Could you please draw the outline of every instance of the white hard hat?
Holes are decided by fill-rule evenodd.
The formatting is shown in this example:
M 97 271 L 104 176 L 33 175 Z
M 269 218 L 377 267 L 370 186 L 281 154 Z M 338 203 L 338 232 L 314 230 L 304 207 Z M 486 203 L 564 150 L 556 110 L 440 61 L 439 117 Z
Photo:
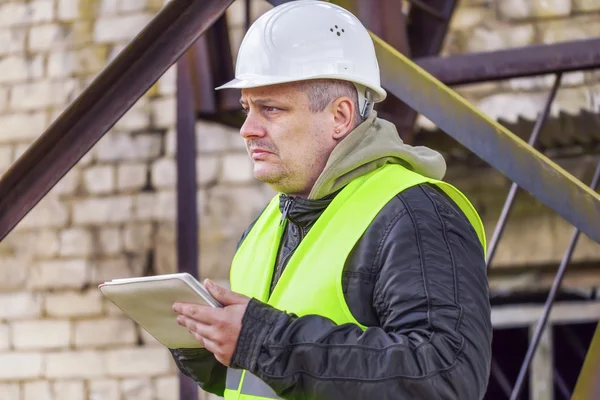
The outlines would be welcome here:
M 321 0 L 297 0 L 273 8 L 262 15 L 254 22 L 244 37 L 237 57 L 235 79 L 215 89 L 234 88 L 242 89 L 304 80 L 325 78 L 345 80 L 354 83 L 358 90 L 359 108 L 363 116 L 369 115 L 374 103 L 384 101 L 387 92 L 380 86 L 380 73 L 373 42 L 367 30 L 354 15 L 341 7 Z

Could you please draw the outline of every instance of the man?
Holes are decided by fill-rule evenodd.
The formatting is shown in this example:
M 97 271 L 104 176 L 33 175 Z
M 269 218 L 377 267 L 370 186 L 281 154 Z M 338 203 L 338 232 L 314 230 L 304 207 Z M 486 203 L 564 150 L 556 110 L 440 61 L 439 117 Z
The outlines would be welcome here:
M 205 348 L 171 350 L 178 367 L 207 391 L 232 399 L 481 399 L 485 393 L 489 371 L 492 333 L 484 252 L 485 240 L 481 220 L 466 198 L 457 189 L 440 181 L 446 171 L 442 156 L 430 149 L 404 145 L 392 124 L 377 117 L 372 104 L 384 100 L 386 93 L 379 85 L 379 70 L 370 34 L 351 13 L 333 4 L 310 0 L 287 3 L 264 14 L 250 28 L 241 46 L 236 67 L 236 79 L 220 88 L 242 88 L 241 104 L 248 115 L 240 131 L 254 164 L 254 175 L 279 192 L 243 235 L 231 266 L 231 291 L 206 281 L 209 290 L 225 307 L 218 310 L 191 304 L 174 304 L 177 319 Z

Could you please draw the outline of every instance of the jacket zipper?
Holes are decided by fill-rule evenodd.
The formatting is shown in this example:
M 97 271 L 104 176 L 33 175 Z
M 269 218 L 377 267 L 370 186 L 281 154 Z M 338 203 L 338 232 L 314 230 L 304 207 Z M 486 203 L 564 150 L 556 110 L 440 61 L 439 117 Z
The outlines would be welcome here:
M 291 208 L 293 204 L 293 198 L 289 197 L 286 197 L 285 200 L 284 208 L 282 213 L 282 217 L 280 222 L 280 226 L 283 226 L 286 221 L 288 217 L 289 211 Z

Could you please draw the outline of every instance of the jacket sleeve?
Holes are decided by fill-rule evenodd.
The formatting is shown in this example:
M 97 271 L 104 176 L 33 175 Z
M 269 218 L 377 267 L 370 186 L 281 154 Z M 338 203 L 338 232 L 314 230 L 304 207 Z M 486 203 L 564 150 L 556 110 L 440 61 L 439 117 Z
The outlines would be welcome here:
M 380 323 L 363 330 L 356 324 L 335 325 L 330 319 L 314 315 L 299 317 L 285 313 L 253 299 L 250 303 L 243 320 L 242 330 L 233 359 L 234 366 L 249 370 L 267 384 L 281 397 L 288 399 L 313 398 L 340 399 L 458 399 L 473 400 L 483 398 L 487 385 L 491 352 L 491 327 L 486 268 L 483 252 L 475 233 L 462 214 L 433 190 L 416 194 L 427 201 L 412 201 L 409 196 L 394 199 L 403 203 L 402 211 L 388 218 L 372 251 L 376 277 L 372 298 L 363 300 L 371 303 Z
M 225 385 L 226 374 L 227 368 L 216 360 L 212 353 L 205 349 L 187 349 L 170 349 L 171 354 L 178 368 L 182 373 L 196 381 L 200 388 L 207 392 L 215 394 L 219 396 L 223 396 Z

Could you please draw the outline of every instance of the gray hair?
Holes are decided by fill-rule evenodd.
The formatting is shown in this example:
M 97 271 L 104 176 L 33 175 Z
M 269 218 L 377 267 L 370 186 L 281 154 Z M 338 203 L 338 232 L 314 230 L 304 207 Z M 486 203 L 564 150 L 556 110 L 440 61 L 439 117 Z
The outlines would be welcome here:
M 315 79 L 311 80 L 301 81 L 295 83 L 295 87 L 307 94 L 309 101 L 309 110 L 314 113 L 323 111 L 331 102 L 343 96 L 348 97 L 352 100 L 355 109 L 354 118 L 354 128 L 364 121 L 360 114 L 357 89 L 352 82 L 334 79 Z

